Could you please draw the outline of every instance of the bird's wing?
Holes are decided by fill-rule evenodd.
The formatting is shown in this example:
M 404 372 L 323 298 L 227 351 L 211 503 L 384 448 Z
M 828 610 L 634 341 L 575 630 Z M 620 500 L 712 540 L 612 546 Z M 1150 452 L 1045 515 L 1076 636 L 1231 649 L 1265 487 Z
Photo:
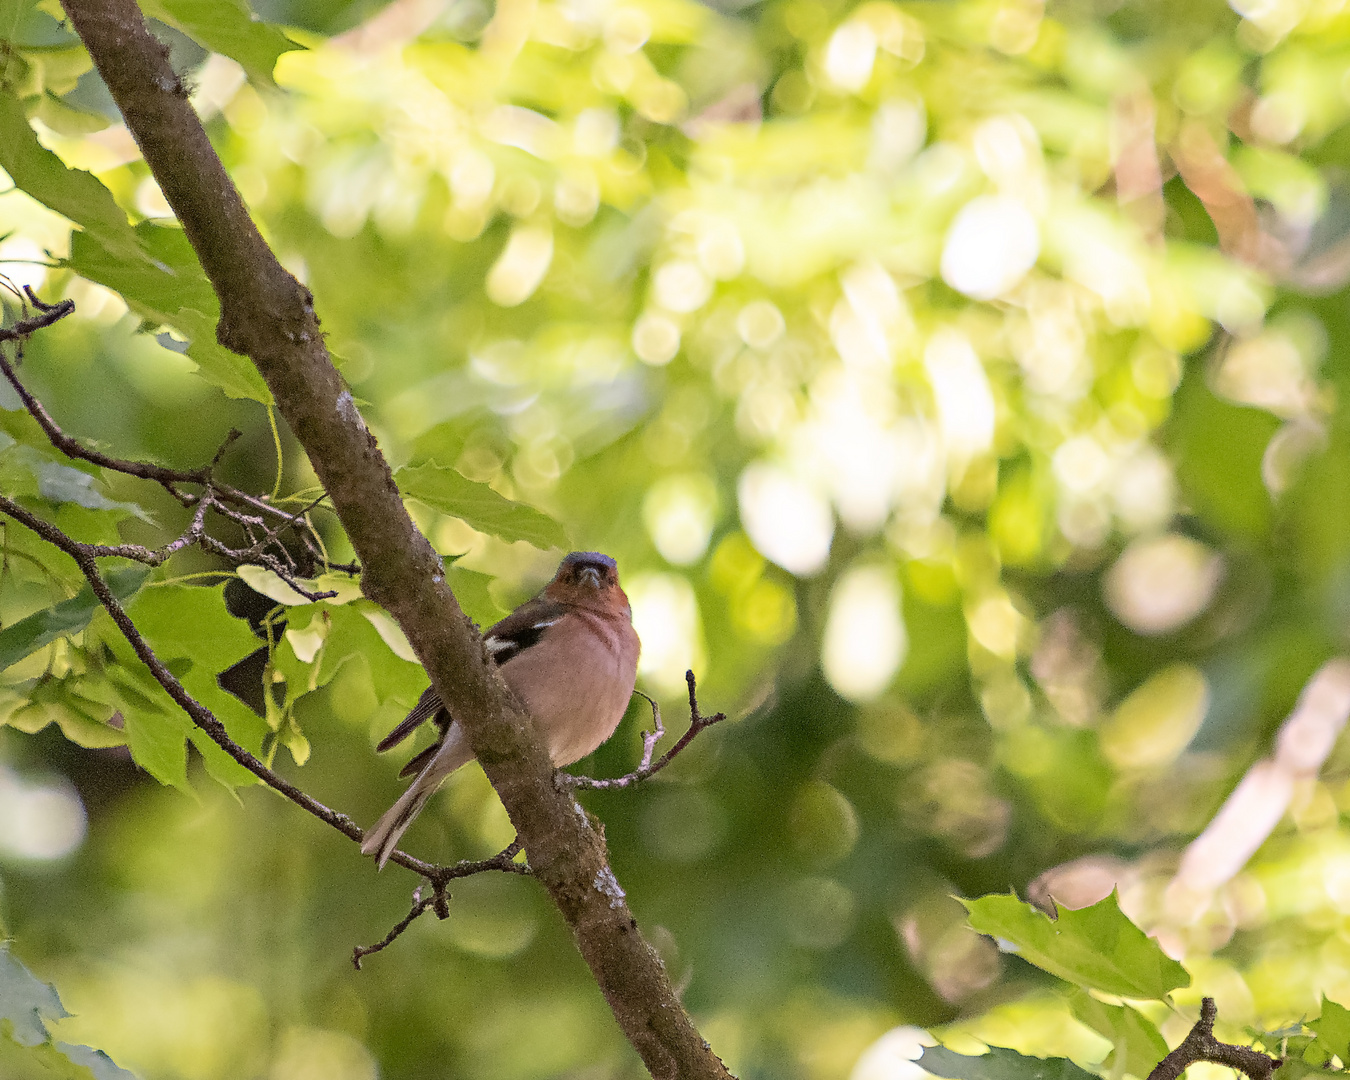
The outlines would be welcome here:
M 543 598 L 536 598 L 524 604 L 500 622 L 489 629 L 484 638 L 484 644 L 499 667 L 514 659 L 522 653 L 539 642 L 546 631 L 560 620 L 569 610 L 568 606 L 560 602 Z
M 437 717 L 438 725 L 444 730 L 450 724 L 450 718 L 447 712 L 442 722 L 437 715 L 444 712 L 442 703 L 433 686 L 429 686 L 422 694 L 417 703 L 407 716 L 377 745 L 377 752 L 384 752 L 401 742 L 414 732 L 426 720 Z
M 484 644 L 498 666 L 504 665 L 538 642 L 546 630 L 558 622 L 568 609 L 566 605 L 551 600 L 536 598 L 524 604 L 500 622 L 489 629 L 484 638 Z M 435 751 L 453 721 L 433 687 L 427 687 L 410 713 L 377 746 L 377 752 L 387 751 L 407 738 L 425 721 L 433 718 L 442 732 L 437 743 L 412 759 L 400 775 L 417 771 L 426 755 Z

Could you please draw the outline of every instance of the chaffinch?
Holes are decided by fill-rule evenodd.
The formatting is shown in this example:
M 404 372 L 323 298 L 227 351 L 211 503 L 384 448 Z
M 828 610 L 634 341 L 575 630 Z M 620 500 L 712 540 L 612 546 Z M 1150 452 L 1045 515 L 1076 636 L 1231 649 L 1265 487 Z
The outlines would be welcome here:
M 634 690 L 640 643 L 632 624 L 630 603 L 619 584 L 615 560 L 595 552 L 573 552 L 563 559 L 552 581 L 537 595 L 487 631 L 483 641 L 505 681 L 534 718 L 544 736 L 554 765 L 567 766 L 591 753 L 611 736 L 624 714 Z M 455 724 L 433 687 L 428 687 L 408 716 L 377 745 L 381 753 L 403 741 L 428 719 L 441 730 L 438 741 L 411 759 L 399 775 L 417 775 L 410 787 L 363 837 L 362 854 L 378 854 L 381 869 L 414 818 L 446 777 L 474 756 L 461 726 Z

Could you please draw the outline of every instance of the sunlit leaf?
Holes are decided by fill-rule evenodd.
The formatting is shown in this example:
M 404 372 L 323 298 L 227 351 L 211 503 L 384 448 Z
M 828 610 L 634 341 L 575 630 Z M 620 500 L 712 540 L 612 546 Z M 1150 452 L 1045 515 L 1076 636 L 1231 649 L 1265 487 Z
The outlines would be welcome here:
M 223 599 L 224 584 L 208 587 L 166 585 L 144 590 L 129 611 L 143 635 L 162 660 L 180 658 L 191 663 L 178 677 L 190 694 L 219 718 L 236 741 L 254 753 L 260 750 L 265 730 L 262 720 L 239 700 L 219 686 L 218 676 L 261 645 L 246 622 L 229 614 Z M 256 783 L 256 778 L 234 760 L 198 728 L 181 728 L 201 753 L 212 777 L 229 786 Z
M 40 202 L 81 226 L 87 242 L 102 247 L 109 260 L 135 265 L 148 265 L 148 256 L 142 249 L 124 211 L 118 206 L 109 190 L 89 172 L 69 168 L 53 153 L 40 144 L 17 97 L 0 93 L 0 165 L 18 187 Z
M 926 1047 L 916 1063 L 930 1074 L 952 1080 L 1099 1080 L 1095 1076 L 1065 1058 L 1042 1058 L 1027 1056 L 1006 1048 L 991 1046 L 989 1053 L 977 1056 L 958 1054 L 944 1047 Z
M 1190 977 L 1183 966 L 1169 957 L 1120 911 L 1115 892 L 1096 904 L 1079 910 L 1061 909 L 1058 920 L 1051 920 L 1043 912 L 1011 895 L 993 895 L 962 902 L 968 910 L 972 928 L 1012 944 L 1023 959 L 1079 986 L 1129 998 L 1162 999 L 1175 989 L 1189 985 Z
M 362 613 L 376 629 L 383 641 L 395 655 L 408 662 L 419 663 L 418 659 L 402 630 L 394 620 L 383 610 L 363 606 Z
M 37 979 L 10 953 L 7 945 L 0 942 L 0 1022 L 6 1021 L 10 1024 L 9 1036 L 22 1046 L 35 1046 L 48 1040 L 45 1021 L 55 1021 L 70 1015 L 64 1008 L 55 989 Z
M 442 467 L 433 462 L 417 466 L 405 466 L 397 471 L 395 479 L 404 495 L 463 521 L 475 529 L 508 541 L 525 541 L 543 549 L 567 546 L 567 536 L 561 525 L 537 509 L 508 499 L 484 483 L 469 480 L 456 470 Z
M 215 341 L 215 323 L 219 316 L 219 304 L 184 234 L 178 229 L 142 222 L 133 234 L 145 258 L 128 259 L 99 239 L 82 233 L 73 233 L 67 265 L 82 276 L 117 291 L 137 314 L 154 326 L 171 324 L 190 340 L 186 352 L 206 380 L 221 388 L 228 396 L 271 403 L 271 394 L 252 362 L 223 348 Z
M 1307 1022 L 1307 1026 L 1317 1033 L 1317 1040 L 1328 1052 L 1340 1058 L 1342 1062 L 1350 1062 L 1350 1010 L 1324 996 L 1322 1000 L 1322 1009 L 1319 1018 Z
M 277 28 L 260 21 L 241 0 L 142 0 L 142 8 L 150 15 L 184 32 L 205 48 L 236 60 L 255 82 L 274 87 L 272 74 L 277 59 L 283 52 L 304 48 L 288 38 Z
M 273 571 L 265 567 L 254 565 L 244 565 L 237 568 L 238 576 L 255 591 L 283 605 L 305 605 L 313 602 L 298 592 Z
M 489 575 L 452 565 L 446 570 L 447 582 L 462 610 L 481 627 L 485 628 L 498 621 L 508 613 L 492 598 L 488 587 L 493 579 Z
M 1139 1011 L 1127 1005 L 1117 1006 L 1109 1005 L 1076 988 L 1068 997 L 1075 1018 L 1113 1043 L 1113 1050 L 1103 1064 L 1108 1068 L 1118 1067 L 1126 1073 L 1144 1080 L 1168 1052 L 1167 1044 L 1154 1024 Z
M 60 637 L 80 632 L 86 628 L 96 611 L 101 610 L 101 605 L 87 585 L 77 596 L 29 616 L 0 631 L 0 671 L 8 667 Z M 105 579 L 112 593 L 124 603 L 140 589 L 149 575 L 148 567 L 135 566 L 115 569 L 106 573 Z
M 125 713 L 125 726 L 128 747 L 135 762 L 161 784 L 188 792 L 186 741 L 192 724 L 183 712 L 166 709 L 137 709 Z
M 380 704 L 393 697 L 410 706 L 426 684 L 426 677 L 419 664 L 402 659 L 386 644 L 374 625 L 356 605 L 347 605 L 331 610 L 331 624 L 321 661 L 320 683 L 325 683 L 334 677 L 345 662 L 358 657 L 368 665 L 370 682 L 376 701 Z

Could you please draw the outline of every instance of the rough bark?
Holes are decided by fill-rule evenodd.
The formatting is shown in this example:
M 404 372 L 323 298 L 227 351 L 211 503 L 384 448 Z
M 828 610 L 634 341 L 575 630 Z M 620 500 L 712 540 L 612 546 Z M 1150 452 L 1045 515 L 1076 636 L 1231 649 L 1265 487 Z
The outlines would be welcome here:
M 406 513 L 389 468 L 327 352 L 309 292 L 281 266 L 258 231 L 191 106 L 164 48 L 149 32 L 134 0 L 63 0 L 63 6 L 91 55 L 165 196 L 178 218 L 220 300 L 219 342 L 253 360 L 325 488 L 363 566 L 363 591 L 397 620 L 447 706 L 461 723 L 520 836 L 535 874 L 552 896 L 623 1031 L 655 1078 L 729 1078 L 730 1074 L 704 1041 L 678 1000 L 659 958 L 640 933 L 609 865 L 604 840 L 571 795 L 554 783 L 554 771 L 532 724 L 489 667 L 480 639 L 447 587 L 440 560 Z

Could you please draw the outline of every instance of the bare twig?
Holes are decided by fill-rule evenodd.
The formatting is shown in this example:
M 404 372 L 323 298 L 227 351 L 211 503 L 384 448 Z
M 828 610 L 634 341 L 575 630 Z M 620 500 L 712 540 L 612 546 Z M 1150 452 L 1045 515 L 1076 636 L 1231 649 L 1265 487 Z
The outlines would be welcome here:
M 414 892 L 413 904 L 407 916 L 399 921 L 380 942 L 370 946 L 356 946 L 353 950 L 352 963 L 357 970 L 361 970 L 361 962 L 364 957 L 383 950 L 408 929 L 415 920 L 429 909 L 434 910 L 438 918 L 443 920 L 449 917 L 449 900 L 448 883 L 452 880 L 490 871 L 500 871 L 525 875 L 531 874 L 528 865 L 513 861 L 522 848 L 518 838 L 502 851 L 488 859 L 472 861 L 466 860 L 448 867 L 440 867 L 435 874 L 426 875 L 432 890 L 430 896 L 423 896 L 423 885 Z
M 420 887 L 414 895 L 414 902 L 408 914 L 395 924 L 384 938 L 370 946 L 354 946 L 352 956 L 352 962 L 355 969 L 360 972 L 363 957 L 382 951 L 410 927 L 413 922 L 429 908 L 433 906 L 434 900 L 430 897 L 422 897 Z
M 38 311 L 37 315 L 20 320 L 10 327 L 6 328 L 0 327 L 0 343 L 15 341 L 21 342 L 34 333 L 51 325 L 75 311 L 75 303 L 69 299 L 49 305 L 39 300 L 30 287 L 24 286 L 24 292 L 29 300 Z
M 1206 997 L 1202 999 L 1200 1017 L 1185 1039 L 1158 1063 L 1149 1075 L 1148 1080 L 1177 1080 L 1189 1065 L 1202 1061 L 1217 1063 L 1239 1071 L 1252 1080 L 1269 1080 L 1273 1072 L 1283 1064 L 1282 1060 L 1271 1058 L 1251 1048 L 1221 1042 L 1212 1034 L 1217 1012 L 1214 999 Z
M 637 769 L 623 776 L 609 779 L 598 779 L 559 773 L 558 779 L 565 786 L 578 789 L 618 789 L 635 785 L 663 769 L 704 730 L 725 719 L 725 714 L 720 712 L 708 717 L 702 716 L 697 702 L 695 677 L 691 669 L 686 671 L 686 678 L 691 718 L 690 727 L 669 751 L 653 762 L 652 755 L 656 745 L 665 733 L 657 703 L 645 694 L 641 694 L 651 704 L 654 721 L 654 731 L 642 733 L 644 748 L 641 763 Z
M 85 577 L 95 595 L 154 678 L 198 727 L 234 760 L 268 786 L 314 816 L 358 843 L 363 839 L 363 831 L 350 817 L 326 806 L 275 772 L 232 739 L 222 722 L 208 709 L 191 696 L 150 647 L 98 571 L 96 559 L 106 554 L 99 545 L 90 545 L 75 541 L 59 529 L 7 498 L 0 496 L 0 512 L 26 527 L 71 557 Z M 449 867 L 429 863 L 396 850 L 390 857 L 392 861 L 433 881 L 447 881 L 466 874 L 458 871 L 459 864 Z
M 239 433 L 233 429 L 208 466 L 193 470 L 176 470 L 145 462 L 119 459 L 85 447 L 62 431 L 37 397 L 24 385 L 10 361 L 0 351 L 0 370 L 56 449 L 69 458 L 83 461 L 126 475 L 158 483 L 186 507 L 196 507 L 192 523 L 184 533 L 166 545 L 153 549 L 131 544 L 90 547 L 93 557 L 121 557 L 158 567 L 172 555 L 188 546 L 198 546 L 236 565 L 259 564 L 271 570 L 299 594 L 311 602 L 336 596 L 335 591 L 314 591 L 303 585 L 294 559 L 281 541 L 282 534 L 294 528 L 312 554 L 318 555 L 308 535 L 314 529 L 306 515 L 327 496 L 322 494 L 297 513 L 286 511 L 261 498 L 220 483 L 212 471 Z M 208 509 L 243 528 L 251 543 L 245 548 L 233 548 L 206 532 L 205 514 Z M 45 313 L 55 313 L 46 325 L 74 309 L 71 301 L 47 306 L 27 288 L 28 298 Z M 18 327 L 31 327 L 24 335 L 42 327 L 37 319 L 29 319 Z M 198 495 L 179 490 L 185 483 L 203 488 Z M 264 531 L 260 538 L 251 534 L 254 527 Z M 259 511 L 249 514 L 239 507 Z M 357 567 L 338 567 L 355 572 Z

